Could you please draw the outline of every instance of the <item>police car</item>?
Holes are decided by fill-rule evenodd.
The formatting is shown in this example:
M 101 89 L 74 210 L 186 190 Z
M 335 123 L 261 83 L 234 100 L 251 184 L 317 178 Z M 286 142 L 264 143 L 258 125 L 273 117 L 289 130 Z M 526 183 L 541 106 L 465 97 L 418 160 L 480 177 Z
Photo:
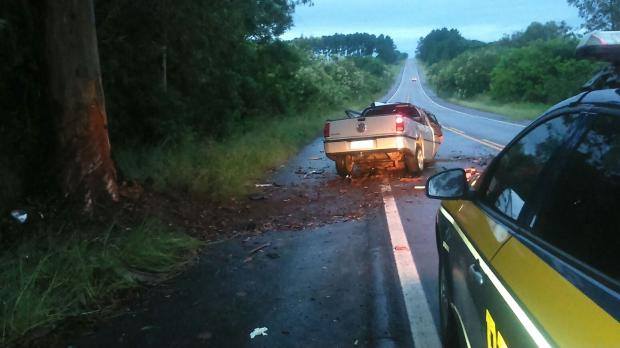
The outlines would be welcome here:
M 620 347 L 620 32 L 595 32 L 585 37 L 578 46 L 577 55 L 607 61 L 611 64 L 585 85 L 583 92 L 553 107 L 516 136 L 492 162 L 482 176 L 473 182 L 467 182 L 463 169 L 447 170 L 428 179 L 426 191 L 428 197 L 443 200 L 437 216 L 436 230 L 439 255 L 439 285 L 441 329 L 444 346 L 504 348 L 509 347 Z

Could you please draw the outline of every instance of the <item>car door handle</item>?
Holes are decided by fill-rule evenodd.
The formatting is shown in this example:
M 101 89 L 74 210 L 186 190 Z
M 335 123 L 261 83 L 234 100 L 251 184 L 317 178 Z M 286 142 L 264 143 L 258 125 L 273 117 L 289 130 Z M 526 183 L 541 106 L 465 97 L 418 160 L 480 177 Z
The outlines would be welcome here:
M 476 262 L 470 265 L 469 268 L 469 273 L 470 275 L 478 285 L 483 285 L 484 281 L 484 279 L 483 274 L 478 261 L 476 259 Z

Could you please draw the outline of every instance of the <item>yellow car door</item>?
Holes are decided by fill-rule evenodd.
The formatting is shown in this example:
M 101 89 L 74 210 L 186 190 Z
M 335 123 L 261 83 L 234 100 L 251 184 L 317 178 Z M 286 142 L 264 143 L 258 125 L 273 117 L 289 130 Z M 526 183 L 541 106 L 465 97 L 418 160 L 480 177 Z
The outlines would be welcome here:
M 568 148 L 556 159 L 552 170 L 546 171 L 546 185 L 537 188 L 541 204 L 532 218 L 532 228 L 518 231 L 501 249 L 492 261 L 492 265 L 501 277 L 505 286 L 526 315 L 513 325 L 525 326 L 529 336 L 543 335 L 538 342 L 561 347 L 620 347 L 620 298 L 618 286 L 620 275 L 620 235 L 618 231 L 620 220 L 616 205 L 620 192 L 620 113 L 609 110 L 590 109 L 583 126 L 584 132 L 578 132 Z M 506 346 L 521 346 L 519 340 L 506 335 Z M 507 330 L 502 325 L 507 325 L 495 318 L 497 330 Z
M 529 127 L 516 137 L 493 162 L 485 173 L 481 184 L 471 200 L 444 202 L 440 214 L 453 225 L 453 229 L 439 237 L 448 244 L 446 262 L 450 270 L 450 291 L 455 313 L 464 331 L 463 337 L 467 345 L 473 347 L 529 347 L 549 345 L 549 340 L 545 332 L 531 316 L 527 308 L 522 307 L 518 299 L 504 280 L 504 274 L 494 266 L 494 259 L 522 229 L 529 229 L 540 203 L 541 197 L 536 189 L 548 179 L 547 172 L 557 159 L 557 155 L 581 130 L 580 126 L 584 119 L 580 114 L 562 113 L 545 118 Z

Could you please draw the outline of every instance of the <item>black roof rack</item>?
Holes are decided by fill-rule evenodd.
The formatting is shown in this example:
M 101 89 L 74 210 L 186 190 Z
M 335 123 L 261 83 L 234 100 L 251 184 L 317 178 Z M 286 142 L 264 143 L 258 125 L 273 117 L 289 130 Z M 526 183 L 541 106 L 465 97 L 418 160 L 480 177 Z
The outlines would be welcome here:
M 611 89 L 620 88 L 620 64 L 612 64 L 602 69 L 598 72 L 587 82 L 581 87 L 581 91 L 589 91 L 605 89 Z

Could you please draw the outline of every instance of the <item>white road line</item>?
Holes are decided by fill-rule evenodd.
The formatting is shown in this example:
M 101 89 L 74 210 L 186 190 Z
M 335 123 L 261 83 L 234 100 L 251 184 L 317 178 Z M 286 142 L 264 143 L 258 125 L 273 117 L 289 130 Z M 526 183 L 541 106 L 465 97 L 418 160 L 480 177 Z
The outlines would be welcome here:
M 418 76 L 419 86 L 423 93 L 430 102 L 439 107 L 468 117 L 484 119 L 490 121 L 508 125 L 516 127 L 525 128 L 525 126 L 519 124 L 493 119 L 488 117 L 478 116 L 466 113 L 461 111 L 446 107 L 437 103 L 431 98 L 428 95 L 424 89 L 420 81 L 419 69 L 416 63 L 416 72 Z
M 394 93 L 386 102 L 391 102 L 393 98 L 397 95 L 401 88 L 402 87 L 405 74 L 407 68 L 407 64 L 405 63 L 404 67 L 403 65 L 403 70 L 401 75 L 401 79 L 399 85 Z
M 494 143 L 489 141 L 481 140 L 474 137 L 468 135 L 461 131 L 457 129 L 445 126 L 443 126 L 443 128 L 449 131 L 466 138 L 473 141 L 477 142 L 499 152 L 503 150 L 504 146 L 499 144 Z
M 382 192 L 386 216 L 391 243 L 399 279 L 409 321 L 411 333 L 415 347 L 424 347 L 432 348 L 441 346 L 440 341 L 424 291 L 421 282 L 417 267 L 415 263 L 409 243 L 406 236 L 390 185 L 387 182 L 382 185 Z
M 496 146 L 501 147 L 502 147 L 503 149 L 504 145 L 494 142 L 490 140 L 486 139 L 482 138 L 484 139 L 481 139 L 482 141 L 492 144 Z

